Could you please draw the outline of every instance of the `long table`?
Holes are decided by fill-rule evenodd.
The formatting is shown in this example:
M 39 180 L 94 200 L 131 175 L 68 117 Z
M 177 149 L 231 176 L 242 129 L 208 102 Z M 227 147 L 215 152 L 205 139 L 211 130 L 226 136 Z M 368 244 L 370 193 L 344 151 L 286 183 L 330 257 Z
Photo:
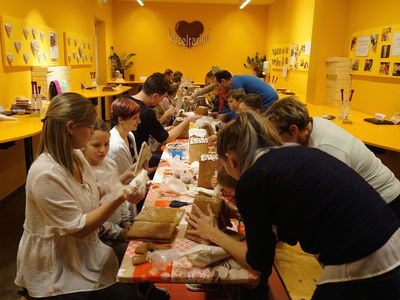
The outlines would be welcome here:
M 105 108 L 106 103 L 105 98 L 108 97 L 115 97 L 125 93 L 131 89 L 131 87 L 129 86 L 122 86 L 112 91 L 103 91 L 103 85 L 99 85 L 94 89 L 78 89 L 71 92 L 73 92 L 77 93 L 89 99 L 95 99 L 96 102 L 99 97 L 101 101 L 100 106 L 101 104 L 101 115 L 103 120 L 106 120 L 106 106 Z M 93 103 L 96 105 L 97 103 L 98 102 Z
M 333 108 L 321 105 L 307 104 L 307 107 L 311 116 L 320 116 L 324 114 L 329 114 L 337 117 L 332 121 L 365 143 L 369 145 L 397 152 L 400 152 L 400 125 L 376 125 L 363 120 L 374 116 L 367 114 L 351 109 L 350 108 L 349 119 L 354 123 L 350 124 L 345 124 L 337 118 L 340 112 L 338 108 Z
M 42 130 L 42 123 L 40 117 L 34 117 L 30 115 L 14 115 L 12 116 L 18 120 L 0 121 L 0 144 L 19 140 L 24 139 L 25 164 L 26 168 L 27 173 L 33 161 L 32 136 L 39 134 Z
M 193 266 L 185 256 L 170 263 L 165 270 L 152 270 L 153 264 L 149 262 L 141 265 L 133 266 L 132 262 L 132 258 L 135 254 L 135 248 L 142 242 L 133 240 L 129 243 L 116 279 L 121 282 L 142 282 L 146 281 L 151 282 L 178 283 L 211 283 L 240 284 L 254 284 L 258 282 L 258 275 L 251 271 L 241 267 L 231 258 L 225 260 L 219 264 L 214 264 L 211 266 L 202 268 Z M 192 203 L 194 199 L 186 195 L 179 195 L 169 189 L 162 183 L 164 178 L 172 175 L 172 171 L 165 159 L 165 151 L 162 159 L 154 177 L 153 182 L 144 203 L 144 206 L 166 207 L 173 200 L 178 200 Z M 198 243 L 184 238 L 184 235 L 187 223 L 183 217 L 178 226 L 178 232 L 176 238 L 172 244 L 172 248 L 181 254 L 198 245 Z M 191 209 L 191 205 L 178 208 L 187 211 Z

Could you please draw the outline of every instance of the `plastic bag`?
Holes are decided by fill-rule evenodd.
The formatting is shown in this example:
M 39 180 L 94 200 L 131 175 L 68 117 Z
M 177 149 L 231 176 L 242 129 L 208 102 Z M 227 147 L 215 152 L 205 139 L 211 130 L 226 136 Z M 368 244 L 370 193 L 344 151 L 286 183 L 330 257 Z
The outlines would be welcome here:
M 195 266 L 204 267 L 218 261 L 226 258 L 230 256 L 230 254 L 220 247 L 214 246 L 203 245 L 199 245 L 182 254 Z
M 173 176 L 170 176 L 166 178 L 165 183 L 168 187 L 170 189 L 179 194 L 184 194 L 188 192 L 186 185 L 180 180 Z
M 129 185 L 138 188 L 136 189 L 141 189 L 146 188 L 147 184 L 148 181 L 150 180 L 147 173 L 147 170 L 142 169 L 138 174 L 129 184 Z
M 119 176 L 117 172 L 113 172 L 100 170 L 94 170 L 97 185 L 101 187 L 106 194 L 104 196 L 101 200 L 102 204 L 103 203 L 119 198 L 124 191 L 124 187 L 122 183 L 120 181 Z
M 172 169 L 172 174 L 179 179 L 181 174 L 185 168 L 185 164 L 184 161 L 181 160 L 179 156 L 176 156 L 168 160 L 169 165 Z
M 156 250 L 152 252 L 148 253 L 147 258 L 151 261 L 152 265 L 152 269 L 149 271 L 151 275 L 155 275 L 159 272 L 164 270 L 168 268 L 169 263 L 180 258 L 181 257 L 175 249 L 170 249 L 166 250 Z

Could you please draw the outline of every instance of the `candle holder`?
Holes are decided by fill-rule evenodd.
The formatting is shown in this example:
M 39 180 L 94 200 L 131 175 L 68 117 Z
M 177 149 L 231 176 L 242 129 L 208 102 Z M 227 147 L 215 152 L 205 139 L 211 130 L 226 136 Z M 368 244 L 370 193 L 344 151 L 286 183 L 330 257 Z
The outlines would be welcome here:
M 350 124 L 354 123 L 349 119 L 349 113 L 352 99 L 354 91 L 352 88 L 349 99 L 343 106 L 344 106 L 344 119 L 342 119 L 342 123 L 345 124 Z M 343 96 L 343 93 L 342 94 Z

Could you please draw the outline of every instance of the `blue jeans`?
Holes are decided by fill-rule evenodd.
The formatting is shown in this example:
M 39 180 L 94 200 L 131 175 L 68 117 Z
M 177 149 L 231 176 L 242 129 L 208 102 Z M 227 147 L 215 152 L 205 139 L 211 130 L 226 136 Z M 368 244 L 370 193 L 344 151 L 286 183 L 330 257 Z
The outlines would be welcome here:
M 335 283 L 329 283 L 318 285 L 313 295 L 312 300 L 387 300 L 400 300 L 400 266 L 393 270 L 378 276 L 366 279 Z

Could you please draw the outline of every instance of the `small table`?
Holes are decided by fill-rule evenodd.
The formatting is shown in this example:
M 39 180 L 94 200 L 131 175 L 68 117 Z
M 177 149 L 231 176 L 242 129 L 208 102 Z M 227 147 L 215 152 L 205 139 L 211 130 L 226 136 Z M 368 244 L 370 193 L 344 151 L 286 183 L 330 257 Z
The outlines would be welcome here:
M 252 271 L 242 268 L 231 257 L 222 263 L 202 268 L 193 266 L 186 257 L 170 262 L 167 268 L 159 271 L 152 269 L 152 263 L 150 262 L 141 265 L 133 266 L 132 262 L 132 258 L 135 254 L 135 248 L 142 242 L 133 240 L 129 244 L 125 254 L 117 276 L 118 282 L 153 282 L 176 283 L 201 283 L 208 284 L 212 283 L 229 284 L 256 284 L 258 281 L 258 275 Z M 168 206 L 171 200 L 178 200 L 192 203 L 194 199 L 190 196 L 178 195 L 170 190 L 161 183 L 163 178 L 172 175 L 171 169 L 166 161 L 162 159 L 154 177 L 152 185 L 145 200 L 144 206 L 152 206 L 163 207 Z M 199 244 L 184 238 L 184 235 L 187 224 L 183 216 L 178 226 L 178 232 L 175 240 L 172 244 L 172 248 L 179 253 L 183 253 Z M 191 205 L 175 209 L 191 210 Z M 164 150 L 163 158 L 166 158 Z
M 32 136 L 41 133 L 43 124 L 40 117 L 33 117 L 29 115 L 12 115 L 18 120 L 0 121 L 0 144 L 3 143 L 24 139 L 25 164 L 27 174 L 33 160 Z
M 128 86 L 123 86 L 119 88 L 112 91 L 103 91 L 103 89 L 104 85 L 100 85 L 93 89 L 80 89 L 72 91 L 73 92 L 77 93 L 89 99 L 95 99 L 100 98 L 101 100 L 101 115 L 103 120 L 106 120 L 106 118 L 105 97 L 115 97 L 127 92 L 132 87 Z

